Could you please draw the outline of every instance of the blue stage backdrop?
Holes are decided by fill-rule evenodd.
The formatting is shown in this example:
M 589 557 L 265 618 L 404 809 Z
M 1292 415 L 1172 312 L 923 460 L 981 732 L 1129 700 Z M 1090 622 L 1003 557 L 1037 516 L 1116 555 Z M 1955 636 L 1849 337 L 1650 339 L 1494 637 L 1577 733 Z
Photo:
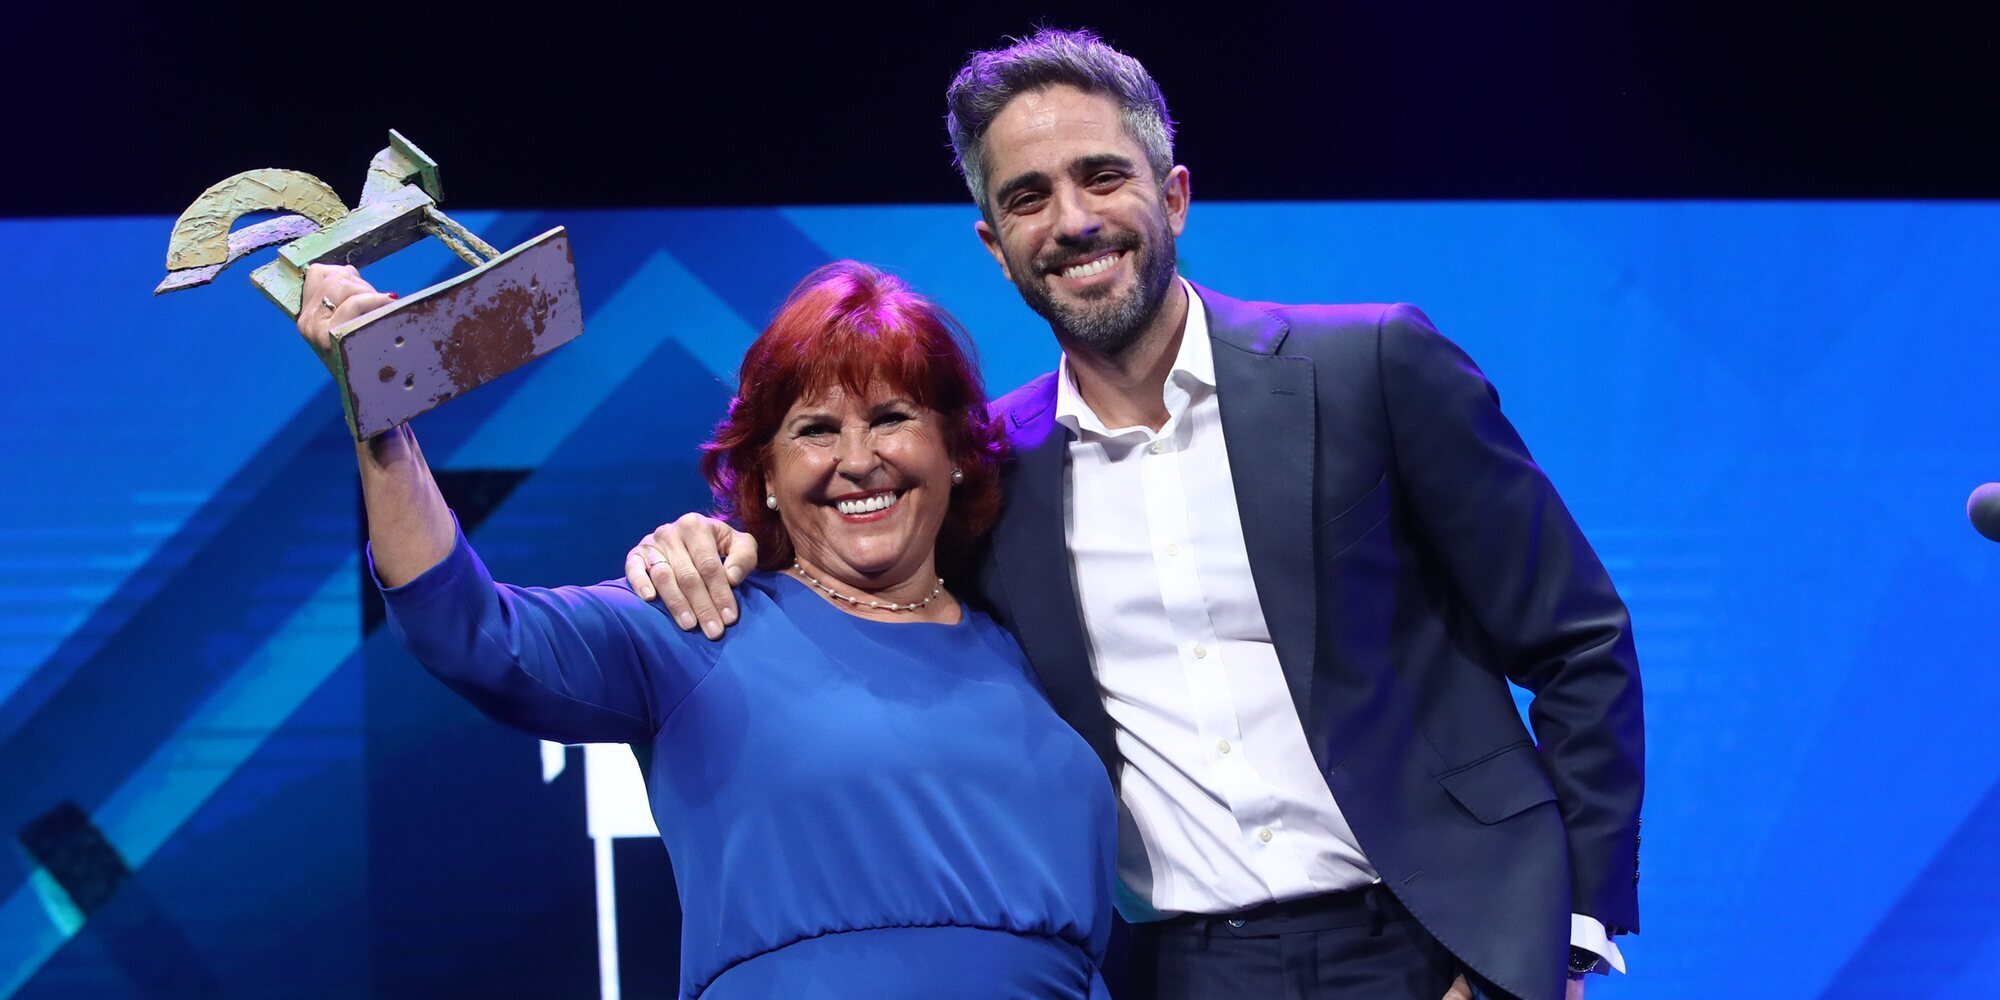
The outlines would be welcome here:
M 1594 984 L 1593 995 L 1629 998 L 1991 996 L 2000 943 L 2000 634 L 2000 548 L 1970 531 L 1961 507 L 1970 488 L 2000 475 L 2000 205 L 1572 204 L 1197 204 L 1181 248 L 1185 274 L 1237 296 L 1285 301 L 1414 301 L 1479 360 L 1631 602 L 1645 670 L 1651 763 L 1643 857 L 1646 933 L 1626 944 L 1633 974 Z M 0 372 L 7 450 L 0 500 L 0 835 L 0 997 L 597 996 L 597 895 L 582 760 L 485 721 L 420 671 L 385 633 L 363 587 L 351 447 L 325 374 L 237 266 L 213 287 L 153 299 L 171 219 L 0 221 L 0 296 L 14 311 Z M 706 504 L 694 450 L 729 398 L 736 359 L 790 286 L 814 265 L 845 256 L 885 265 L 952 308 L 974 333 L 996 393 L 1052 366 L 1053 343 L 975 242 L 970 208 L 951 206 L 460 215 L 501 247 L 560 222 L 572 228 L 588 320 L 582 340 L 417 422 L 479 551 L 505 580 L 586 583 L 616 575 L 627 545 L 657 522 Z M 672 994 L 678 929 L 669 864 L 656 840 L 613 840 L 617 969 L 627 997 Z M 441 252 L 385 262 L 372 277 L 408 291 L 458 267 Z

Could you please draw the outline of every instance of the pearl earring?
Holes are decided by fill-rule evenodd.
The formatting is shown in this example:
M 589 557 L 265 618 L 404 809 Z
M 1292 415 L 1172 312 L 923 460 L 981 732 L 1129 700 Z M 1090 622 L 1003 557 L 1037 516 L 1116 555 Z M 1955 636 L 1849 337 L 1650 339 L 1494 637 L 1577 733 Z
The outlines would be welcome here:
M 770 509 L 775 511 L 778 507 L 778 500 L 774 493 L 768 493 L 765 500 L 765 505 Z
M 963 484 L 965 476 L 962 469 L 954 468 L 951 472 L 950 476 L 951 482 L 955 485 Z

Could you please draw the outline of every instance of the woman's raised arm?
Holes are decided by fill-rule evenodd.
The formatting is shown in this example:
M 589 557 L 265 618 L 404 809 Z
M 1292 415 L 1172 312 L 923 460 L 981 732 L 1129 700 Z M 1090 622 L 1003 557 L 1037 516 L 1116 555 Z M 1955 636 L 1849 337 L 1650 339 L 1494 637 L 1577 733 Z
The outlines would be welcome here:
M 437 488 L 414 435 L 406 424 L 355 445 L 376 573 L 385 585 L 396 586 L 409 582 L 444 559 L 452 551 L 455 535 L 454 519 Z M 332 328 L 392 303 L 394 294 L 377 292 L 353 267 L 313 264 L 307 269 L 297 327 L 300 334 L 324 360 L 330 348 Z

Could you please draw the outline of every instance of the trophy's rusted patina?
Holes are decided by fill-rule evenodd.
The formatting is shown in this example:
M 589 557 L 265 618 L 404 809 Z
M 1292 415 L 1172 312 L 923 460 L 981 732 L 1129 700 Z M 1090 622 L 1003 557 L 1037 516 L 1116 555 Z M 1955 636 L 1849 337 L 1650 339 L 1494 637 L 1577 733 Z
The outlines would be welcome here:
M 333 329 L 331 347 L 322 357 L 340 385 L 348 423 L 357 441 L 372 437 L 550 351 L 582 333 L 582 316 L 573 260 L 565 230 L 558 226 L 502 254 L 435 208 L 442 195 L 435 162 L 393 129 L 390 144 L 372 160 L 360 204 L 350 211 L 327 184 L 302 172 L 266 168 L 237 174 L 209 188 L 179 217 L 170 240 L 166 277 L 154 291 L 158 294 L 206 284 L 237 259 L 259 249 L 283 243 L 277 258 L 251 273 L 256 287 L 291 316 L 299 316 L 305 270 L 312 263 L 365 265 L 433 235 L 474 268 Z M 293 212 L 233 232 L 231 228 L 243 215 L 276 211 Z

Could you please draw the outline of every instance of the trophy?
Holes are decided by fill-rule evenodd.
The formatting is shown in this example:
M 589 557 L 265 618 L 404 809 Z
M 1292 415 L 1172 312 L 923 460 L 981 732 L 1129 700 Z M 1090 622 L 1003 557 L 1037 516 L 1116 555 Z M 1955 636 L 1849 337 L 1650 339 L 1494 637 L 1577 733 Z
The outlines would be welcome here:
M 251 281 L 290 316 L 298 317 L 306 268 L 313 263 L 366 265 L 432 235 L 473 268 L 332 329 L 330 348 L 321 356 L 339 384 L 348 426 L 358 442 L 379 434 L 555 349 L 582 333 L 582 314 L 567 231 L 558 226 L 502 254 L 436 208 L 441 196 L 436 163 L 393 129 L 388 145 L 372 159 L 359 205 L 350 211 L 325 182 L 297 170 L 263 169 L 241 172 L 210 187 L 177 219 L 170 240 L 166 274 L 155 295 L 206 284 L 243 255 L 282 243 L 277 258 L 252 272 Z M 230 231 L 236 221 L 249 213 L 290 213 Z

